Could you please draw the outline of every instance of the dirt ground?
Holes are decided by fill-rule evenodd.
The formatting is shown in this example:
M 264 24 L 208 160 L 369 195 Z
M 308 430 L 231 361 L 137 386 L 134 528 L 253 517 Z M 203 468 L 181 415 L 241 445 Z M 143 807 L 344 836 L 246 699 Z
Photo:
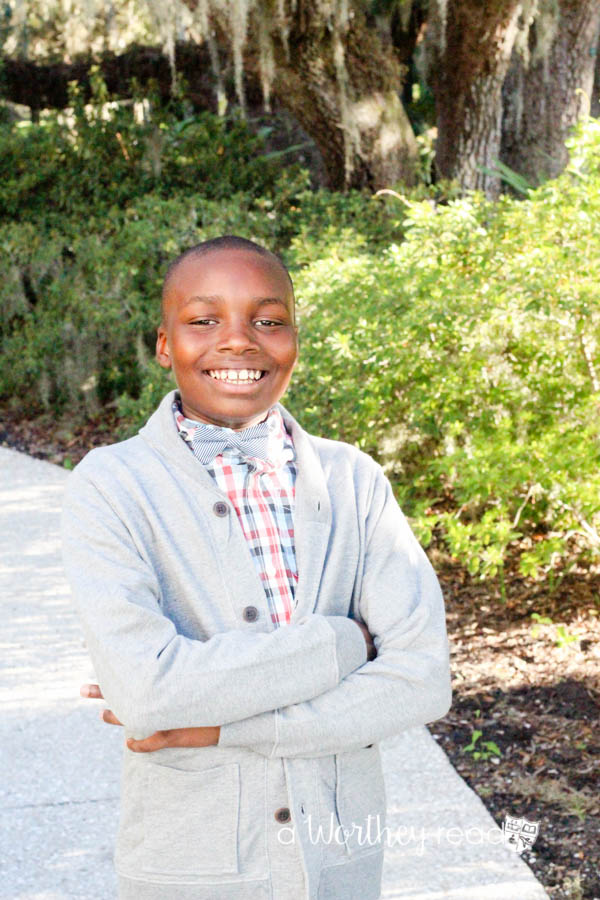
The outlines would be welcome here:
M 533 847 L 521 854 L 553 900 L 600 900 L 600 574 L 570 573 L 550 593 L 547 584 L 528 585 L 515 578 L 507 582 L 508 598 L 505 605 L 491 586 L 476 583 L 446 560 L 433 560 L 445 591 L 455 698 L 449 715 L 428 727 L 463 778 L 477 792 L 499 826 L 508 815 L 539 823 L 539 832 Z
M 507 600 L 504 604 L 495 585 L 476 582 L 438 550 L 429 553 L 444 588 L 451 648 L 454 700 L 448 716 L 428 727 L 461 775 L 478 794 L 500 826 L 507 815 L 539 823 L 539 833 L 531 849 L 521 854 L 553 900 L 600 900 L 600 572 L 571 572 L 552 584 L 527 582 L 515 576 L 507 578 Z M 71 469 L 90 448 L 113 441 L 115 421 L 92 421 L 74 431 L 49 417 L 25 422 L 0 409 L 0 443 Z

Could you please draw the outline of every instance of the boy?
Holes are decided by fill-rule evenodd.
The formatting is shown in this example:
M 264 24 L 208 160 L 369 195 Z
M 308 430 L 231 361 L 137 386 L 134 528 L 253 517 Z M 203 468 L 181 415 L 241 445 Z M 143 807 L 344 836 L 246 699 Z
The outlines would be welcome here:
M 63 516 L 64 559 L 100 685 L 87 694 L 106 698 L 105 721 L 126 726 L 120 826 L 115 857 L 121 900 L 312 900 L 374 900 L 380 895 L 385 798 L 377 741 L 445 714 L 450 704 L 449 667 L 443 603 L 435 574 L 408 527 L 379 465 L 353 446 L 309 435 L 278 401 L 288 385 L 298 354 L 293 287 L 280 259 L 252 242 L 228 235 L 190 249 L 172 264 L 165 279 L 157 349 L 158 363 L 174 372 L 177 389 L 168 393 L 137 437 L 90 452 L 69 478 Z

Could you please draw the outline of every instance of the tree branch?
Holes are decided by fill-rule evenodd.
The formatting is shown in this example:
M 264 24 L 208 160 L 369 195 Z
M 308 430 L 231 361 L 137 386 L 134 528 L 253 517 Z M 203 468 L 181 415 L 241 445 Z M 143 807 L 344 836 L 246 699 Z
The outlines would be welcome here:
M 159 47 L 134 45 L 121 55 L 104 54 L 97 58 L 90 56 L 78 59 L 73 62 L 42 63 L 26 59 L 3 58 L 0 71 L 0 92 L 2 97 L 14 103 L 26 105 L 33 110 L 48 108 L 62 109 L 68 105 L 68 82 L 77 80 L 87 100 L 90 95 L 90 67 L 97 64 L 110 92 L 115 97 L 128 98 L 132 96 L 131 81 L 134 76 L 142 87 L 153 81 L 161 98 L 165 101 L 171 97 L 172 83 L 169 60 Z M 191 43 L 177 43 L 176 48 L 176 65 L 178 73 L 188 83 L 187 95 L 196 108 L 217 111 L 215 84 L 208 47 Z M 247 74 L 247 90 L 253 102 L 261 102 L 260 84 L 251 69 Z

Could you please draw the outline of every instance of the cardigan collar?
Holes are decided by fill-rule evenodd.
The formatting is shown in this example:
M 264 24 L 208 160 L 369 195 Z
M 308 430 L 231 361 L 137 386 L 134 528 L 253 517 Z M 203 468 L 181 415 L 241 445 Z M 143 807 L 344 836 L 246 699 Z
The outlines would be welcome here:
M 292 622 L 304 615 L 311 613 L 316 605 L 319 582 L 331 529 L 332 513 L 326 478 L 316 446 L 318 439 L 306 432 L 282 404 L 277 402 L 277 406 L 292 437 L 296 454 L 297 475 L 294 523 L 296 552 L 298 569 L 297 603 L 292 618 Z M 173 390 L 164 396 L 159 406 L 138 433 L 169 465 L 173 465 L 205 489 L 208 494 L 220 498 L 227 497 L 216 485 L 208 471 L 194 456 L 179 435 L 173 418 L 172 404 L 179 391 Z

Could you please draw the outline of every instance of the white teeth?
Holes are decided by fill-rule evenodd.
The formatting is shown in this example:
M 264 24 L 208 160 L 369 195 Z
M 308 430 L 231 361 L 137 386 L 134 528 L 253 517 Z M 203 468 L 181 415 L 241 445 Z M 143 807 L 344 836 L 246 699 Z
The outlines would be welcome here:
M 234 383 L 254 381 L 258 380 L 262 374 L 262 370 L 248 370 L 244 369 L 240 370 L 223 370 L 208 370 L 208 374 L 212 377 L 221 380 L 228 381 Z

